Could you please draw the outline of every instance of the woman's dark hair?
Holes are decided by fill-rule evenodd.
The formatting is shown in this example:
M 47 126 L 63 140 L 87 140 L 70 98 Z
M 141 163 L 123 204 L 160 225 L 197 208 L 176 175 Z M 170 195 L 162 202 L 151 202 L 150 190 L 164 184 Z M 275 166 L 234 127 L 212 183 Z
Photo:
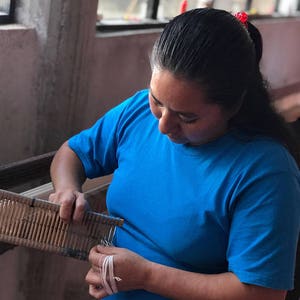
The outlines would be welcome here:
M 168 23 L 154 46 L 152 56 L 152 63 L 155 68 L 168 70 L 177 77 L 185 80 L 197 82 L 205 91 L 209 102 L 216 103 L 226 110 L 235 113 L 229 123 L 230 127 L 240 129 L 251 135 L 263 134 L 278 140 L 287 147 L 298 163 L 300 162 L 298 150 L 296 142 L 283 118 L 274 111 L 266 82 L 263 78 L 259 68 L 259 63 L 262 56 L 262 37 L 257 28 L 247 21 L 247 27 L 231 14 L 222 10 L 205 8 L 191 10 L 176 17 Z

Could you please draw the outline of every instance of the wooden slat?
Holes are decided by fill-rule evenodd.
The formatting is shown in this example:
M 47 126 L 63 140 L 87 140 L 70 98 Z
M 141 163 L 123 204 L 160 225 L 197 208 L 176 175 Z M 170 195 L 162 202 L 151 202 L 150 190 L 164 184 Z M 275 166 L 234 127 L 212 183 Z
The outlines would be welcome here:
M 29 182 L 35 180 L 45 183 L 50 181 L 50 165 L 54 156 L 55 152 L 56 151 L 52 152 L 33 157 L 23 160 L 6 164 L 4 165 L 0 165 L 0 189 L 8 190 L 12 188 Z
M 102 244 L 111 243 L 112 241 L 116 226 L 122 226 L 124 220 L 105 214 L 96 212 L 92 210 L 86 211 L 81 224 L 70 223 L 65 225 L 59 217 L 59 205 L 45 200 L 29 197 L 4 190 L 0 190 L 0 240 L 9 243 L 55 253 L 80 259 L 87 259 L 88 253 L 91 247 L 97 244 Z M 51 240 L 47 239 L 51 236 Z M 49 226 L 50 222 L 53 225 Z

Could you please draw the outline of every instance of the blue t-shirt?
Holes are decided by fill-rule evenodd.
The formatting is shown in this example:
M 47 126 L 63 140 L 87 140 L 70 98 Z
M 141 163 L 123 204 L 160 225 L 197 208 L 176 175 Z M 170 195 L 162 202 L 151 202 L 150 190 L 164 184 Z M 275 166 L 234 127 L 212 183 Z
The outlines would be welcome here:
M 107 195 L 107 205 L 110 213 L 125 220 L 123 227 L 116 230 L 115 245 L 129 249 L 152 261 L 180 269 L 207 274 L 232 271 L 242 282 L 277 289 L 292 289 L 296 247 L 300 224 L 300 189 L 299 172 L 294 160 L 285 148 L 267 136 L 251 138 L 238 131 L 231 131 L 216 140 L 200 146 L 191 146 L 174 143 L 158 131 L 158 121 L 151 113 L 148 102 L 148 90 L 143 90 L 105 114 L 94 126 L 69 139 L 69 146 L 77 153 L 83 164 L 87 177 L 92 178 L 114 173 Z M 133 291 L 114 295 L 108 299 L 152 300 L 165 298 L 142 291 Z

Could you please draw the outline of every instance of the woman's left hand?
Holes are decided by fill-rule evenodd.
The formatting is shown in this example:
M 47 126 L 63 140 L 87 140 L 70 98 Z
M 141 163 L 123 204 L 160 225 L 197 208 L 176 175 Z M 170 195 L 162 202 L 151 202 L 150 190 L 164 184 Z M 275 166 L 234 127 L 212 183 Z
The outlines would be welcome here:
M 113 264 L 115 281 L 118 291 L 125 291 L 139 289 L 143 289 L 145 283 L 150 269 L 151 262 L 138 255 L 133 252 L 123 248 L 100 246 L 99 245 L 92 248 L 89 255 L 89 261 L 91 265 L 91 268 L 86 276 L 86 281 L 89 285 L 89 291 L 90 295 L 97 299 L 101 299 L 104 297 L 108 296 L 108 294 L 103 287 L 105 284 L 102 277 L 104 271 L 102 267 L 104 261 L 107 256 L 113 256 Z M 109 282 L 108 278 L 105 279 Z

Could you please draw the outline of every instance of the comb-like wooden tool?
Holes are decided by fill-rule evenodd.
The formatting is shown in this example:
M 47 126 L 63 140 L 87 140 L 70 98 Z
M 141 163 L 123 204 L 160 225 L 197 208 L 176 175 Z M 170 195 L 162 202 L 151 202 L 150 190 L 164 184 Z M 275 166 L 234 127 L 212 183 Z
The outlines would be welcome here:
M 106 245 L 111 244 L 115 232 L 116 226 L 122 226 L 123 222 L 122 219 L 90 211 L 85 213 L 83 220 L 81 224 L 67 224 L 63 222 L 59 216 L 59 205 L 44 200 L 26 197 L 21 195 L 3 190 L 0 190 L 0 241 L 50 252 L 83 260 L 87 260 L 90 248 L 98 244 Z

